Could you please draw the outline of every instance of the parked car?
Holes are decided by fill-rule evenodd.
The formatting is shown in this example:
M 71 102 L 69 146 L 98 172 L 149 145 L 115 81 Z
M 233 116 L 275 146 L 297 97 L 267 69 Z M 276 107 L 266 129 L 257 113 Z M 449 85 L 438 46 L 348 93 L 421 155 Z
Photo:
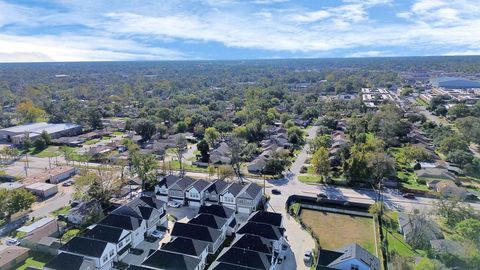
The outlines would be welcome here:
M 156 230 L 152 232 L 151 236 L 155 237 L 160 239 L 164 237 L 165 233 L 165 232 L 158 230 Z
M 13 238 L 9 238 L 8 240 L 7 238 L 6 244 L 9 246 L 15 246 L 20 244 L 21 243 L 17 240 L 19 239 Z
M 68 187 L 73 185 L 73 182 L 71 181 L 65 181 L 62 185 L 62 186 L 67 187 Z
M 321 198 L 326 199 L 329 197 L 325 194 L 323 193 L 318 193 L 317 196 L 317 198 Z
M 303 259 L 305 263 L 308 263 L 312 261 L 312 251 L 310 250 L 306 250 L 308 251 L 305 251 Z
M 281 193 L 281 191 L 277 189 L 272 189 L 271 193 L 275 195 L 280 195 Z
M 412 193 L 406 193 L 401 196 L 408 199 L 415 199 L 415 195 Z
M 177 202 L 173 201 L 169 201 L 167 204 L 169 207 L 178 208 L 182 205 L 181 204 Z

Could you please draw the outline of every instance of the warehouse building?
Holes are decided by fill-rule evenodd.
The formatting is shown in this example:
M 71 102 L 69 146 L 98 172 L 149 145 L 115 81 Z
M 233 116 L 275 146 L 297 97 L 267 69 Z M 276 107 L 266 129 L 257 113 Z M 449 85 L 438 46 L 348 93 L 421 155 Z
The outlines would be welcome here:
M 53 139 L 65 136 L 74 136 L 80 134 L 82 131 L 82 126 L 70 123 L 63 123 L 57 124 L 42 122 L 37 123 L 33 123 L 16 126 L 0 129 L 0 140 L 11 142 L 15 144 L 21 144 L 25 135 L 28 134 L 31 139 L 39 136 L 44 131 L 48 133 L 51 137 Z
M 41 198 L 46 198 L 50 197 L 54 195 L 58 192 L 58 186 L 54 184 L 42 183 L 38 182 L 40 183 L 35 183 L 27 186 L 25 187 L 28 191 L 37 196 Z

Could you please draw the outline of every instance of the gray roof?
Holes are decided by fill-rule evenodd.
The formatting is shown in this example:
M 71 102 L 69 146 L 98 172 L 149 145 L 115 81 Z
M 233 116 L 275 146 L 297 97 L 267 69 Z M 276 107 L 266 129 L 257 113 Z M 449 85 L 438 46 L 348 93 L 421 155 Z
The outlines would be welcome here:
M 271 266 L 271 261 L 272 255 L 258 252 L 239 248 L 231 247 L 223 250 L 218 256 L 217 261 L 222 262 L 229 263 L 235 265 L 243 266 L 252 268 L 257 269 L 263 269 L 268 270 Z
M 214 192 L 214 191 L 219 194 L 220 193 L 221 193 L 228 187 L 228 183 L 222 180 L 216 180 L 208 186 L 207 191 L 210 192 Z
M 455 181 L 456 180 L 456 176 L 452 173 L 447 170 L 448 169 L 436 168 L 426 168 L 415 171 L 417 177 L 435 179 L 447 179 Z
M 210 184 L 211 183 L 205 180 L 201 179 L 199 180 L 198 180 L 189 188 L 194 188 L 198 191 L 202 191 L 207 188 Z
M 227 189 L 224 190 L 223 194 L 227 193 L 228 192 L 235 196 L 236 196 L 242 191 L 244 187 L 240 184 L 236 183 L 233 183 L 229 185 Z
M 75 124 L 69 123 L 62 123 L 56 124 L 43 122 L 39 122 L 37 123 L 32 123 L 21 125 L 6 128 L 0 129 L 0 131 L 3 131 L 15 133 L 26 133 L 24 132 L 39 134 L 45 131 L 50 134 L 65 130 L 67 130 L 75 128 L 79 128 L 80 126 Z
M 245 189 L 245 193 L 247 193 L 250 197 L 254 198 L 258 197 L 256 196 L 262 192 L 262 187 L 254 183 L 249 183 L 247 187 Z
M 442 237 L 441 230 L 435 222 L 431 220 L 424 220 L 429 223 L 427 227 L 416 215 L 411 215 L 404 213 L 398 213 L 398 219 L 399 225 L 404 236 L 407 241 L 412 237 L 412 233 L 416 230 L 422 230 L 424 237 L 429 240 L 434 240 Z
M 370 269 L 375 270 L 380 270 L 380 263 L 379 259 L 357 244 L 353 244 L 337 250 L 336 251 L 343 254 L 335 260 L 328 265 L 328 266 L 332 267 L 348 260 L 353 259 L 357 259 L 361 261 L 367 265 Z
M 211 214 L 200 213 L 202 214 L 199 214 L 188 222 L 189 224 L 193 224 L 205 226 L 215 229 L 221 229 L 226 224 L 227 220 L 226 218 L 222 218 Z
M 162 250 L 157 250 L 151 254 L 141 265 L 152 267 L 156 269 L 182 270 L 193 270 L 197 268 L 201 261 L 197 258 L 190 256 L 186 256 L 182 254 L 174 253 Z
M 193 239 L 181 237 L 178 237 L 174 239 L 174 240 L 167 243 L 162 246 L 161 245 L 161 250 L 163 250 L 182 254 L 191 256 L 198 257 L 207 249 L 208 249 L 208 244 L 204 242 L 200 241 L 197 241 Z
M 443 253 L 447 253 L 452 254 L 458 256 L 464 256 L 465 254 L 465 250 L 460 242 L 451 240 L 441 239 L 439 240 L 431 240 L 430 243 L 433 250 L 437 252 Z

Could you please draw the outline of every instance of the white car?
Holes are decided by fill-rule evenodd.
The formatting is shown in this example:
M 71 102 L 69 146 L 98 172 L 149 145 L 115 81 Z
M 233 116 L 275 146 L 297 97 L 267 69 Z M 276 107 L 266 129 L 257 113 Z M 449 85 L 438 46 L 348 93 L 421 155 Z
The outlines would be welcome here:
M 182 205 L 181 204 L 177 202 L 173 201 L 169 201 L 167 204 L 169 207 L 178 208 Z
M 6 242 L 7 245 L 10 246 L 15 246 L 20 244 L 20 242 L 15 238 L 9 238 Z
M 312 251 L 308 250 L 306 251 L 305 251 L 303 259 L 305 263 L 307 263 L 311 262 L 312 258 Z
M 164 237 L 165 233 L 165 232 L 158 230 L 156 230 L 152 232 L 151 236 L 156 237 L 154 238 L 158 238 L 160 239 Z

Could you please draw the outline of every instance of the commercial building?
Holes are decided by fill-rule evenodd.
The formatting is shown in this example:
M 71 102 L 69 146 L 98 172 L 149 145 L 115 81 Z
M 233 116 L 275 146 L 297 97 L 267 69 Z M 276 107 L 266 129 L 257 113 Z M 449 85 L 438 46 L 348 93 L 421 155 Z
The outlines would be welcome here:
M 31 139 L 40 136 L 41 133 L 45 131 L 54 139 L 64 136 L 72 136 L 80 134 L 82 131 L 82 126 L 70 123 L 63 123 L 57 124 L 42 122 L 38 123 L 32 123 L 21 125 L 0 129 L 0 140 L 11 142 L 15 144 L 21 144 L 25 135 L 28 134 Z
M 54 184 L 42 183 L 38 182 L 40 183 L 35 183 L 27 186 L 25 187 L 28 191 L 41 198 L 48 198 L 48 197 L 52 196 L 58 192 L 58 186 Z
M 78 169 L 73 167 L 63 166 L 57 166 L 59 167 L 54 167 L 45 171 L 26 178 L 23 181 L 24 184 L 30 184 L 42 182 L 45 183 L 57 184 L 73 176 L 77 173 Z

